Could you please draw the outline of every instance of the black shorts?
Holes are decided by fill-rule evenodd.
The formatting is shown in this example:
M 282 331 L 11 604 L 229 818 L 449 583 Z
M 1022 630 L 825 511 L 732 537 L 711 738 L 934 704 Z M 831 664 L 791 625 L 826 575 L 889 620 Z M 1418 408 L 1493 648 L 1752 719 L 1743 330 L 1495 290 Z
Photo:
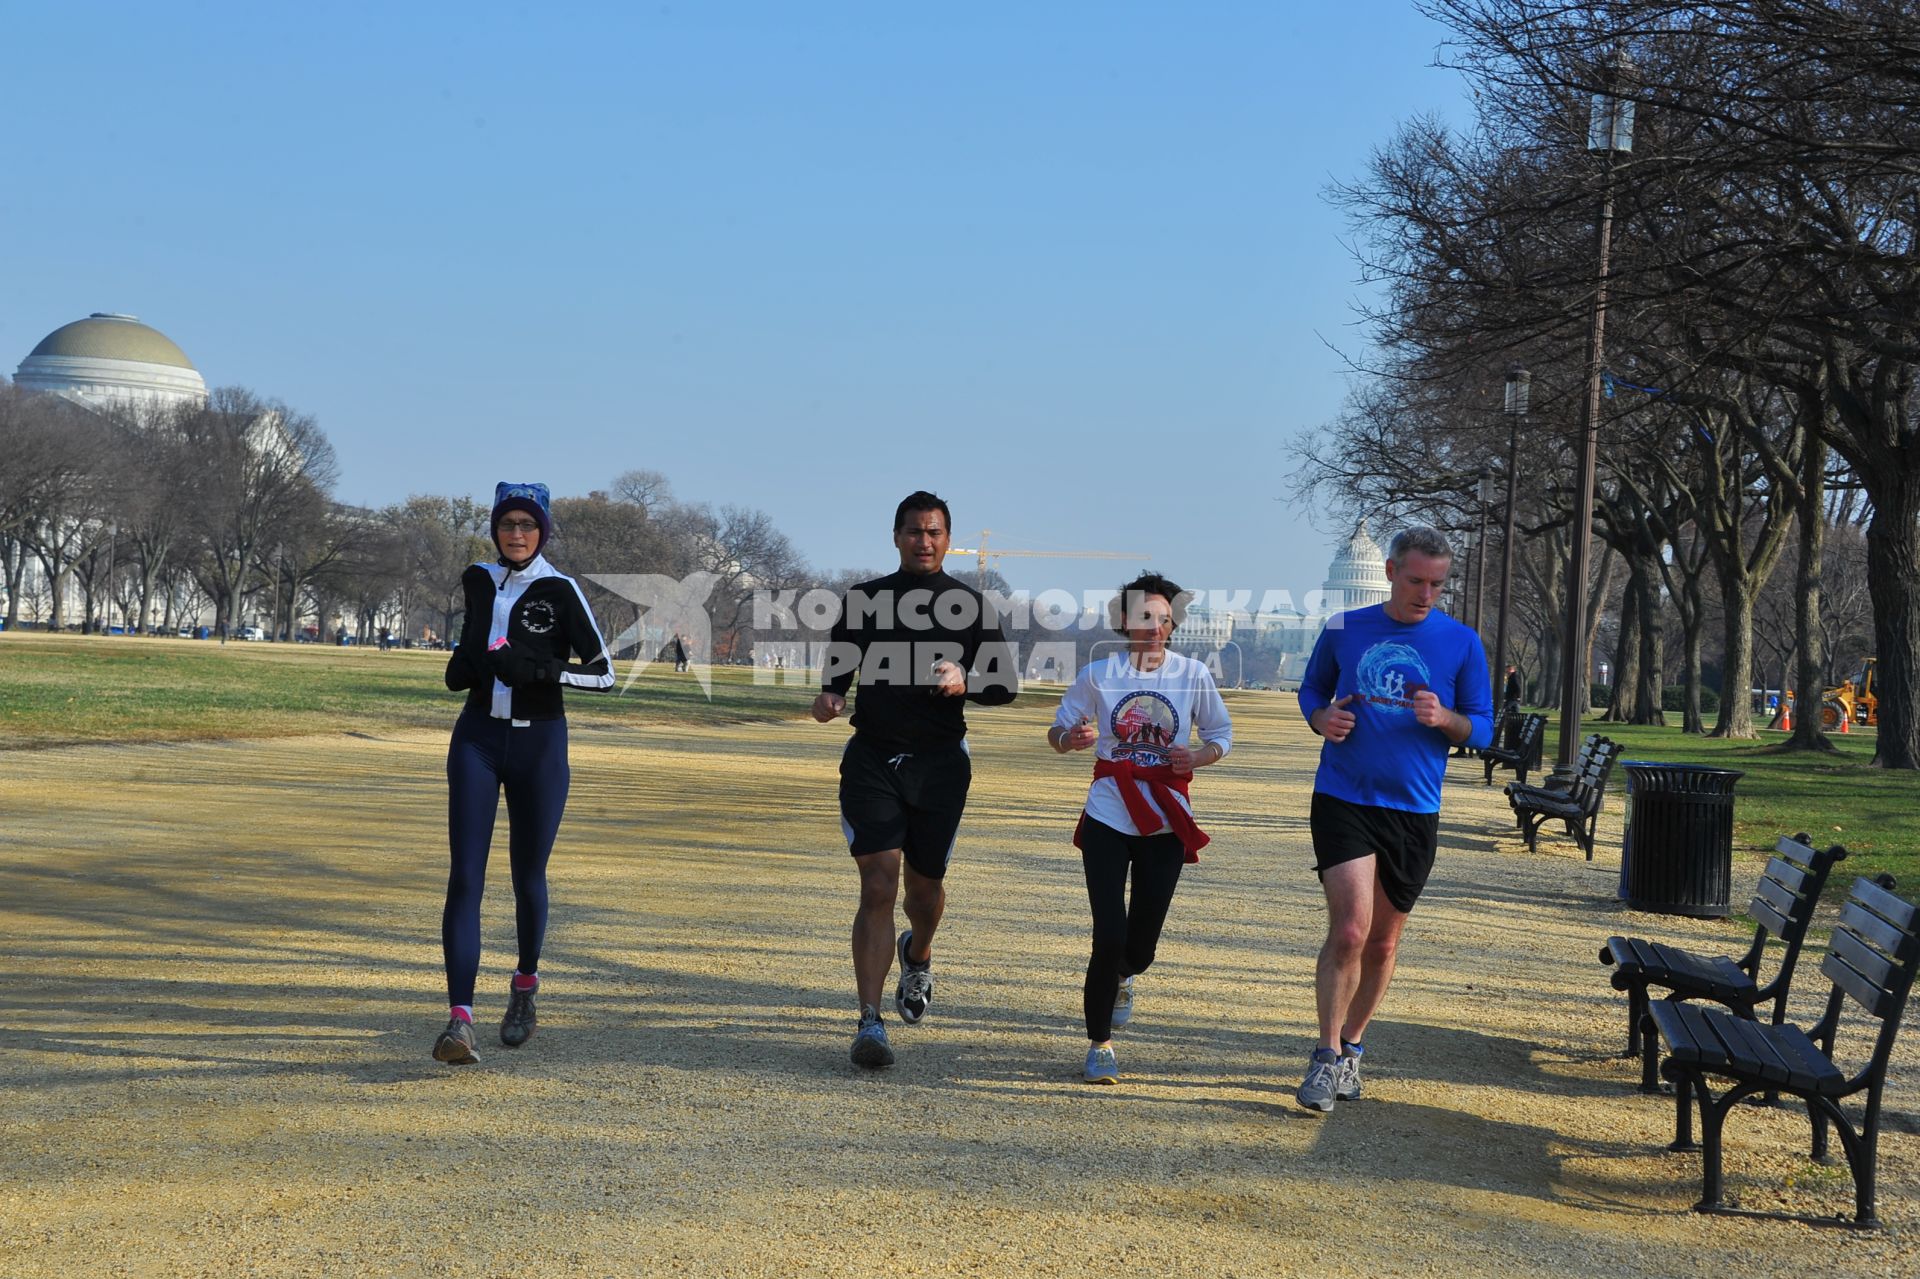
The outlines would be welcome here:
M 871 741 L 856 733 L 849 741 L 841 760 L 839 796 L 843 831 L 854 857 L 899 848 L 914 871 L 930 880 L 945 877 L 971 781 L 971 759 L 963 744 L 912 751 Z
M 1315 791 L 1311 799 L 1310 824 L 1316 860 L 1315 871 L 1322 878 L 1329 867 L 1374 854 L 1378 879 L 1391 905 L 1403 913 L 1411 911 L 1431 873 L 1437 845 L 1438 813 L 1420 813 L 1355 803 Z

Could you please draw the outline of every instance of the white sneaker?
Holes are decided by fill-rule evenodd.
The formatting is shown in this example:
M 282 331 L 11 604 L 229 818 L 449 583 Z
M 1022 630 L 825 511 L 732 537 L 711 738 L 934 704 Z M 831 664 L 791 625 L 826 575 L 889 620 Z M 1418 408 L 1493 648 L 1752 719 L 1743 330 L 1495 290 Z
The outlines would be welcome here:
M 1305 1108 L 1329 1113 L 1334 1107 L 1337 1097 L 1337 1086 L 1340 1058 L 1329 1050 L 1316 1048 L 1304 1080 L 1296 1094 L 1297 1101 Z
M 1120 980 L 1116 993 L 1111 1021 L 1112 1027 L 1117 1028 L 1127 1025 L 1130 1020 L 1133 1008 L 1133 991 L 1135 975 L 1128 975 Z
M 929 961 L 916 964 L 907 958 L 913 934 L 910 929 L 899 934 L 896 946 L 900 969 L 900 974 L 895 993 L 895 1008 L 902 1020 L 909 1025 L 918 1023 L 925 1016 L 931 1001 L 934 983 Z
M 1362 1055 L 1343 1052 L 1335 1068 L 1335 1099 L 1341 1101 L 1358 1100 L 1362 1095 L 1361 1066 Z

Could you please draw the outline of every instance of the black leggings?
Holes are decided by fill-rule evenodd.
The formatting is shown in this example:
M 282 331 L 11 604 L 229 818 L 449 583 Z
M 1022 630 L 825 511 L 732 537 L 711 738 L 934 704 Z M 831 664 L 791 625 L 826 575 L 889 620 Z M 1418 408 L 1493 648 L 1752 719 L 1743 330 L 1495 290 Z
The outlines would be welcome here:
M 519 972 L 536 974 L 548 920 L 549 902 L 546 868 L 565 807 L 570 783 L 566 719 L 536 720 L 518 728 L 470 708 L 460 715 L 451 738 L 448 760 L 451 865 L 441 927 L 450 1004 L 471 1005 L 481 956 L 481 906 L 492 835 L 502 789 L 508 808 L 510 872 L 515 899 Z
M 1184 862 L 1184 848 L 1178 836 L 1171 832 L 1150 836 L 1128 835 L 1087 816 L 1080 830 L 1082 857 L 1093 919 L 1093 943 L 1084 986 L 1084 1012 L 1089 1040 L 1098 1043 L 1111 1038 L 1113 1005 L 1121 978 L 1146 971 L 1153 961 L 1161 932 Z M 1131 865 L 1133 885 L 1131 905 L 1126 898 L 1126 883 Z

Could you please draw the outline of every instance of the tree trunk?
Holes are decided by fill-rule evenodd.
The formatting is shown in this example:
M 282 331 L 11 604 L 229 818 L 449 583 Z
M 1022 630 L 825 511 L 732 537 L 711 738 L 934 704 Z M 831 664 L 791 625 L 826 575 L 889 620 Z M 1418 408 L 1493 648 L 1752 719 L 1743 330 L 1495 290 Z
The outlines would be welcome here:
M 1661 725 L 1665 724 L 1662 700 L 1665 653 L 1659 607 L 1659 596 L 1654 573 L 1641 571 L 1630 581 L 1629 587 L 1638 593 L 1640 651 L 1631 722 L 1638 724 Z
M 1640 612 L 1641 600 L 1635 586 L 1641 571 L 1640 566 L 1629 557 L 1628 562 L 1629 574 L 1627 586 L 1622 595 L 1618 632 L 1613 657 L 1612 685 L 1607 712 L 1602 719 L 1608 722 L 1628 722 L 1632 714 L 1632 696 L 1638 684 L 1638 670 L 1640 647 Z
M 1874 497 L 1874 513 L 1867 531 L 1869 579 L 1874 608 L 1878 705 L 1878 747 L 1873 763 L 1879 767 L 1920 769 L 1920 691 L 1914 680 L 1920 670 L 1920 534 L 1920 475 L 1909 472 L 1883 478 Z
M 1753 667 L 1752 624 L 1754 585 L 1746 573 L 1722 574 L 1724 656 L 1717 721 L 1710 735 L 1717 738 L 1751 739 L 1756 737 L 1751 709 L 1751 688 Z
M 1802 459 L 1799 546 L 1796 586 L 1796 668 L 1793 673 L 1795 719 L 1787 750 L 1836 751 L 1820 725 L 1826 655 L 1821 624 L 1824 540 L 1826 527 L 1824 478 L 1828 451 L 1825 442 L 1810 432 Z

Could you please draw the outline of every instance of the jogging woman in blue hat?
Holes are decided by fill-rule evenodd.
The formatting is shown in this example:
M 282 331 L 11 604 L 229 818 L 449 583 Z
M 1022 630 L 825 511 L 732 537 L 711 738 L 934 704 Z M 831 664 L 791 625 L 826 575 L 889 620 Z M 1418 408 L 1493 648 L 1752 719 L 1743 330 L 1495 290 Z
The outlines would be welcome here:
M 445 670 L 447 687 L 469 694 L 452 734 L 448 760 L 451 866 L 442 929 L 451 1018 L 432 1049 L 436 1060 L 457 1065 L 476 1063 L 473 1001 L 481 950 L 480 911 L 488 856 L 500 794 L 505 789 L 519 954 L 499 1035 L 503 1045 L 517 1048 L 534 1033 L 538 966 L 548 914 L 546 866 L 563 814 L 570 778 L 562 689 L 606 690 L 614 683 L 609 654 L 579 585 L 555 570 L 542 555 L 553 532 L 546 485 L 499 483 L 489 522 L 499 559 L 470 566 L 462 576 L 465 612 L 462 634 Z

